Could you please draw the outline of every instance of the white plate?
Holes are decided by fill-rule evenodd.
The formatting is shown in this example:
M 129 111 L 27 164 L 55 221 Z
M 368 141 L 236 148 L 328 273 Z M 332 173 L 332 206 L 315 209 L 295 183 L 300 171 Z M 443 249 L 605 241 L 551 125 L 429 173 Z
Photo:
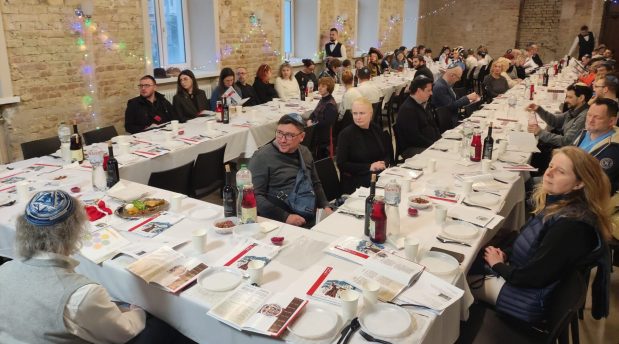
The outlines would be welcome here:
M 263 234 L 261 231 L 261 227 L 259 223 L 251 223 L 247 224 L 241 224 L 234 227 L 233 232 L 233 236 L 236 238 L 252 238 L 259 239 Z
M 243 279 L 243 273 L 238 269 L 227 267 L 211 267 L 200 274 L 197 279 L 198 285 L 205 290 L 217 292 L 232 290 L 238 286 Z
M 385 338 L 398 338 L 409 334 L 412 326 L 412 318 L 408 312 L 401 307 L 392 304 L 382 303 L 378 303 L 372 307 L 364 310 L 359 317 L 359 321 L 362 329 L 373 336 Z
M 476 237 L 478 233 L 477 227 L 473 225 L 466 222 L 460 221 L 455 221 L 451 222 L 448 222 L 442 230 L 448 237 L 455 239 L 471 239 Z
M 211 219 L 219 215 L 220 213 L 220 209 L 201 207 L 199 207 L 192 210 L 188 213 L 188 217 L 193 220 L 200 221 L 206 221 Z
M 408 158 L 403 165 L 414 169 L 421 169 L 425 168 L 427 164 L 426 163 L 425 161 L 419 159 L 413 160 L 412 158 Z
M 493 177 L 499 180 L 507 182 L 512 182 L 519 178 L 519 173 L 507 171 L 494 171 L 496 172 L 492 172 Z
M 459 268 L 459 264 L 457 260 L 451 256 L 447 254 L 440 252 L 432 251 L 428 251 L 424 256 L 419 262 L 419 264 L 425 266 L 428 271 L 433 274 L 438 275 L 449 275 L 455 272 Z
M 310 302 L 305 307 L 304 311 L 294 323 L 287 328 L 295 336 L 304 339 L 323 339 L 331 337 L 336 331 L 339 320 L 338 315 L 332 311 L 319 306 Z
M 350 197 L 352 198 L 348 198 L 344 204 L 344 208 L 352 211 L 357 213 L 364 214 L 365 212 L 365 200 L 364 198 L 354 197 Z
M 462 139 L 462 135 L 460 132 L 456 131 L 447 131 L 442 134 L 442 138 L 449 139 Z
M 501 201 L 501 197 L 490 193 L 472 193 L 466 197 L 465 201 L 473 204 L 490 207 L 498 205 Z
M 523 153 L 506 151 L 505 153 L 501 154 L 500 153 L 499 160 L 501 161 L 511 163 L 522 164 L 527 162 L 527 158 Z

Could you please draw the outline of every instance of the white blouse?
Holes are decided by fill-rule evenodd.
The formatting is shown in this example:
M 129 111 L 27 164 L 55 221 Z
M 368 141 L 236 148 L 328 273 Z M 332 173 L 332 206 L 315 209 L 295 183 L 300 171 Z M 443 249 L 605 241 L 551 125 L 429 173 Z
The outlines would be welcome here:
M 275 88 L 280 98 L 284 100 L 294 98 L 299 98 L 300 94 L 300 90 L 298 82 L 294 78 L 286 80 L 278 76 L 275 81 Z

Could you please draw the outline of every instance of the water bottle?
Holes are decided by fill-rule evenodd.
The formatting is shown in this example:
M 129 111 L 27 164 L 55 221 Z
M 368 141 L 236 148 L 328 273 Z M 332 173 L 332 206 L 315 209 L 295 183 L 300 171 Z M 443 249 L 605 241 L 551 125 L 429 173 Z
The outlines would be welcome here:
M 401 190 L 400 186 L 395 179 L 391 179 L 387 184 L 384 189 L 385 193 L 385 211 L 387 218 L 387 222 L 386 229 L 388 236 L 399 236 L 400 231 L 399 210 L 399 205 L 401 198 Z
M 61 122 L 58 128 L 58 136 L 61 143 L 61 157 L 65 163 L 71 163 L 70 141 L 71 135 L 71 130 L 69 126 L 65 122 Z
M 251 171 L 248 169 L 246 164 L 241 164 L 241 168 L 237 171 L 236 176 L 237 196 L 236 209 L 237 207 L 237 216 L 240 216 L 242 209 L 241 205 L 242 199 L 243 189 L 244 185 L 252 184 L 252 178 Z
M 397 182 L 396 179 L 391 179 L 386 185 L 384 190 L 385 194 L 385 203 L 391 205 L 399 205 L 401 198 L 401 190 L 400 186 Z
M 313 100 L 313 93 L 312 95 L 314 88 L 314 84 L 312 80 L 309 80 L 307 84 L 307 96 L 308 96 L 310 101 Z

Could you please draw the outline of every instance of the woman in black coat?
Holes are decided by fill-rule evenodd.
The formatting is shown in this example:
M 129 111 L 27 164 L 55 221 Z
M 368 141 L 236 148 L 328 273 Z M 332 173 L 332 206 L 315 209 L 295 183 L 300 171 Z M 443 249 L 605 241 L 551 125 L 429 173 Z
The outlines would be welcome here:
M 262 104 L 270 101 L 274 98 L 278 98 L 278 95 L 275 89 L 273 84 L 269 81 L 272 74 L 272 70 L 270 66 L 266 64 L 263 64 L 258 68 L 253 86 L 254 90 L 258 98 L 258 104 Z
M 308 122 L 308 126 L 314 126 L 314 133 L 312 145 L 314 149 L 316 159 L 320 159 L 329 156 L 333 156 L 333 144 L 332 129 L 338 118 L 338 110 L 336 101 L 332 95 L 335 85 L 334 80 L 330 77 L 324 77 L 319 79 L 318 84 L 318 92 L 322 98 L 320 100 L 312 113 Z
M 179 75 L 177 81 L 177 92 L 173 99 L 173 105 L 180 122 L 185 122 L 188 120 L 201 116 L 201 112 L 208 109 L 208 100 L 204 91 L 200 89 L 194 74 L 191 70 L 183 70 Z

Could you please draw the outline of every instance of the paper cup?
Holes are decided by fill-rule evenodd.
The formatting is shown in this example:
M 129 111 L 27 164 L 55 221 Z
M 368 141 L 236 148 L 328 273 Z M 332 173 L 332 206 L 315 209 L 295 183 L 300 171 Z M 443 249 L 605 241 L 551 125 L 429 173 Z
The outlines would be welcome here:
M 436 205 L 434 210 L 435 214 L 435 223 L 442 227 L 445 223 L 447 214 L 447 207 L 442 205 Z
M 413 238 L 407 237 L 404 242 L 404 248 L 406 257 L 410 260 L 416 262 L 419 249 L 420 242 L 417 238 Z
M 461 142 L 459 141 L 454 141 L 451 148 L 452 152 L 457 153 L 459 152 L 461 146 Z
M 119 150 L 118 154 L 120 155 L 118 156 L 126 155 L 130 154 L 130 143 L 126 142 L 123 142 L 118 144 Z
M 489 159 L 483 159 L 482 162 L 482 172 L 485 173 L 490 173 L 492 169 L 492 161 Z
M 356 317 L 357 313 L 359 296 L 360 296 L 358 292 L 351 290 L 346 289 L 338 293 L 340 297 L 342 310 L 342 315 L 345 321 Z
M 170 202 L 170 210 L 173 212 L 180 212 L 180 211 L 182 207 L 182 201 L 185 197 L 184 195 L 180 194 L 175 194 L 171 197 Z
M 205 229 L 197 229 L 192 232 L 192 245 L 195 251 L 200 254 L 204 253 L 207 241 L 207 230 Z
M 236 107 L 235 105 L 237 115 L 240 115 L 243 111 L 243 107 L 241 105 L 237 105 Z
M 16 184 L 16 190 L 18 198 L 20 202 L 28 202 L 30 199 L 30 182 L 28 181 L 21 181 Z
M 372 280 L 371 280 L 364 282 L 363 289 L 363 294 L 364 304 L 367 305 L 374 305 L 376 304 L 378 300 L 378 296 L 380 288 L 380 284 Z
M 129 142 L 129 136 L 125 135 L 120 135 L 116 137 L 116 142 L 120 144 L 121 143 Z
M 70 164 L 72 160 L 70 148 L 70 144 L 68 143 L 62 143 L 61 146 L 61 155 L 62 159 L 65 164 Z
M 501 155 L 505 153 L 507 148 L 507 141 L 505 140 L 501 140 L 498 144 L 498 154 Z
M 207 121 L 206 124 L 206 128 L 207 132 L 213 131 L 214 126 L 213 121 Z
M 260 260 L 253 260 L 248 263 L 247 273 L 249 274 L 249 279 L 250 283 L 254 283 L 260 285 L 262 282 L 263 272 L 265 264 L 264 261 Z
M 175 134 L 178 133 L 179 129 L 179 121 L 177 120 L 173 120 L 169 123 L 171 123 L 172 132 Z

